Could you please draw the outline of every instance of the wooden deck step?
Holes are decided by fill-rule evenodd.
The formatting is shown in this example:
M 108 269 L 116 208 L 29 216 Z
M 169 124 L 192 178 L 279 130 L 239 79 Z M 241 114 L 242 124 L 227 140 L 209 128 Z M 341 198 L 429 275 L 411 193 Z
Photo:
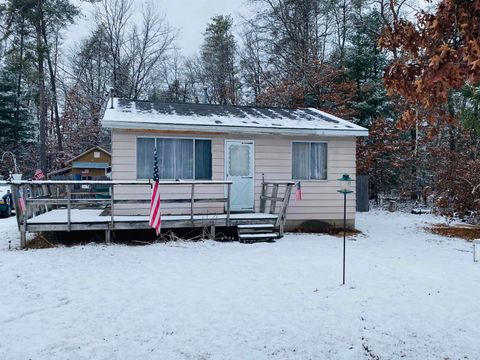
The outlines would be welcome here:
M 257 233 L 253 234 L 241 234 L 239 235 L 240 239 L 245 240 L 257 240 L 274 239 L 278 237 L 278 234 L 276 233 L 266 233 L 260 234 Z
M 241 224 L 243 225 L 238 225 L 238 230 L 239 234 L 246 233 L 262 233 L 273 232 L 274 228 L 274 224 L 244 224 L 246 225 Z
M 270 223 L 259 223 L 255 224 L 242 224 L 237 226 L 238 232 L 238 238 L 241 243 L 269 242 L 279 237 L 279 234 L 276 233 L 274 225 Z

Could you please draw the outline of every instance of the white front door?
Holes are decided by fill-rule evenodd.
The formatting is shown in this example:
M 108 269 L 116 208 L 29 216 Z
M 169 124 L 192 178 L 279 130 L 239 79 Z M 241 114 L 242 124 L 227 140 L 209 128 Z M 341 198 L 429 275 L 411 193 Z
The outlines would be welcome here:
M 225 177 L 227 181 L 232 181 L 231 192 L 231 211 L 254 211 L 254 145 L 253 141 L 241 141 L 227 140 L 225 143 Z

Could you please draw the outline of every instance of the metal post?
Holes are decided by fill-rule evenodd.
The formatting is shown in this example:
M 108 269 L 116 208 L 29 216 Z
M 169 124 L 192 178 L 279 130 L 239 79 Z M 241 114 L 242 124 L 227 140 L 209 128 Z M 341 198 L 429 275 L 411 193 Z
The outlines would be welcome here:
M 353 193 L 354 192 L 350 190 L 350 187 L 352 180 L 348 174 L 344 174 L 338 181 L 340 182 L 341 186 L 340 190 L 336 190 L 340 193 L 344 195 L 344 201 L 343 205 L 344 207 L 343 216 L 344 214 L 343 221 L 343 276 L 343 280 L 342 285 L 345 285 L 345 273 L 346 251 L 346 200 L 347 194 Z
M 346 195 L 348 194 L 344 193 L 344 214 L 343 233 L 343 285 L 345 285 L 345 268 L 346 250 Z

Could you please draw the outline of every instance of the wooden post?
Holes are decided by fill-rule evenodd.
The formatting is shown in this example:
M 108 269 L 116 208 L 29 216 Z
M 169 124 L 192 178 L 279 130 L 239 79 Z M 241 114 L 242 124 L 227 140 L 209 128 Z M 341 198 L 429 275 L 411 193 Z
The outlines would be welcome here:
M 23 249 L 26 247 L 26 231 L 22 229 L 20 232 L 20 248 Z
M 106 231 L 105 229 L 105 242 L 106 244 L 110 244 L 111 242 L 111 232 L 108 228 Z
M 216 234 L 216 229 L 215 225 L 212 225 L 210 228 L 210 232 L 209 237 L 211 240 L 215 240 Z
M 22 249 L 26 247 L 26 242 L 27 226 L 29 210 L 29 206 L 30 206 L 27 200 L 27 194 L 24 186 L 20 185 L 22 188 L 22 192 L 25 205 L 25 210 L 23 213 L 23 217 L 22 230 L 20 234 L 20 245 Z
M 37 215 L 36 212 L 36 206 L 38 205 L 32 204 L 34 205 L 27 206 L 27 213 L 33 217 Z M 28 198 L 34 198 L 35 196 L 34 189 L 33 185 L 29 184 L 28 186 L 30 197 Z M 24 193 L 26 203 L 28 203 L 28 202 L 26 197 Z
M 115 228 L 114 227 L 114 186 L 112 183 L 111 188 L 111 202 L 110 200 L 111 206 L 111 229 Z
M 67 220 L 68 232 L 72 231 L 71 230 L 71 195 L 72 197 L 71 191 L 71 187 L 68 183 L 66 186 L 67 194 Z
M 266 209 L 266 201 L 265 197 L 267 196 L 268 184 L 267 184 L 263 182 L 262 185 L 262 191 L 260 199 L 260 210 L 259 208 L 260 213 L 265 213 Z
M 43 185 L 41 186 L 43 195 L 46 199 L 47 196 L 50 197 L 49 185 Z M 45 212 L 47 212 L 49 211 L 49 207 L 48 204 L 44 204 L 45 210 Z
M 18 230 L 21 231 L 22 217 L 22 213 L 20 210 L 19 199 L 18 194 L 19 188 L 17 185 L 11 184 L 10 186 L 12 194 L 13 201 L 15 209 L 15 213 L 17 222 Z
M 229 227 L 230 225 L 230 217 L 231 199 L 231 183 L 228 183 L 227 186 L 227 194 L 226 213 L 226 226 Z
M 195 185 L 193 182 L 191 185 L 191 213 L 190 215 L 192 224 L 193 226 L 194 218 L 194 206 L 195 198 L 194 200 L 195 194 Z
M 279 227 L 279 230 L 283 237 L 283 230 L 286 218 L 286 216 L 288 208 L 292 190 L 293 184 L 287 184 L 286 186 L 285 193 L 281 210 L 277 219 L 277 223 L 276 226 Z
M 34 203 L 33 205 L 27 206 L 28 212 L 27 210 L 28 216 L 32 217 L 36 216 L 36 210 L 35 212 L 36 206 Z M 29 191 L 25 192 L 30 194 L 30 196 L 27 200 L 26 196 L 25 199 L 26 205 L 29 201 L 28 200 L 35 197 L 33 190 L 33 186 L 31 185 L 26 185 L 28 186 L 28 190 Z
M 19 198 L 18 194 L 20 189 L 22 185 L 17 185 L 11 184 L 10 186 L 12 194 L 14 204 L 15 208 L 15 214 L 17 222 L 18 229 L 20 233 L 20 248 L 22 249 L 26 247 L 26 226 L 24 226 L 23 221 L 25 221 L 25 213 L 21 211 L 21 207 L 19 203 Z
M 278 185 L 277 183 L 273 185 L 272 193 L 271 197 L 272 196 L 270 207 L 270 214 L 275 214 L 276 206 L 276 198 L 278 197 L 279 183 Z

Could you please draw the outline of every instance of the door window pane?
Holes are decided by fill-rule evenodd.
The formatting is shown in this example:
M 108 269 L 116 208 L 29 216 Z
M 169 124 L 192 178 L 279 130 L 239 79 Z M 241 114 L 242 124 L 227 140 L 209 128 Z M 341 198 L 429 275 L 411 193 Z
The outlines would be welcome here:
M 229 172 L 230 176 L 250 176 L 250 155 L 250 145 L 235 144 L 231 144 L 229 147 Z
M 195 178 L 198 180 L 211 180 L 212 176 L 212 159 L 211 144 L 211 140 L 195 140 Z

